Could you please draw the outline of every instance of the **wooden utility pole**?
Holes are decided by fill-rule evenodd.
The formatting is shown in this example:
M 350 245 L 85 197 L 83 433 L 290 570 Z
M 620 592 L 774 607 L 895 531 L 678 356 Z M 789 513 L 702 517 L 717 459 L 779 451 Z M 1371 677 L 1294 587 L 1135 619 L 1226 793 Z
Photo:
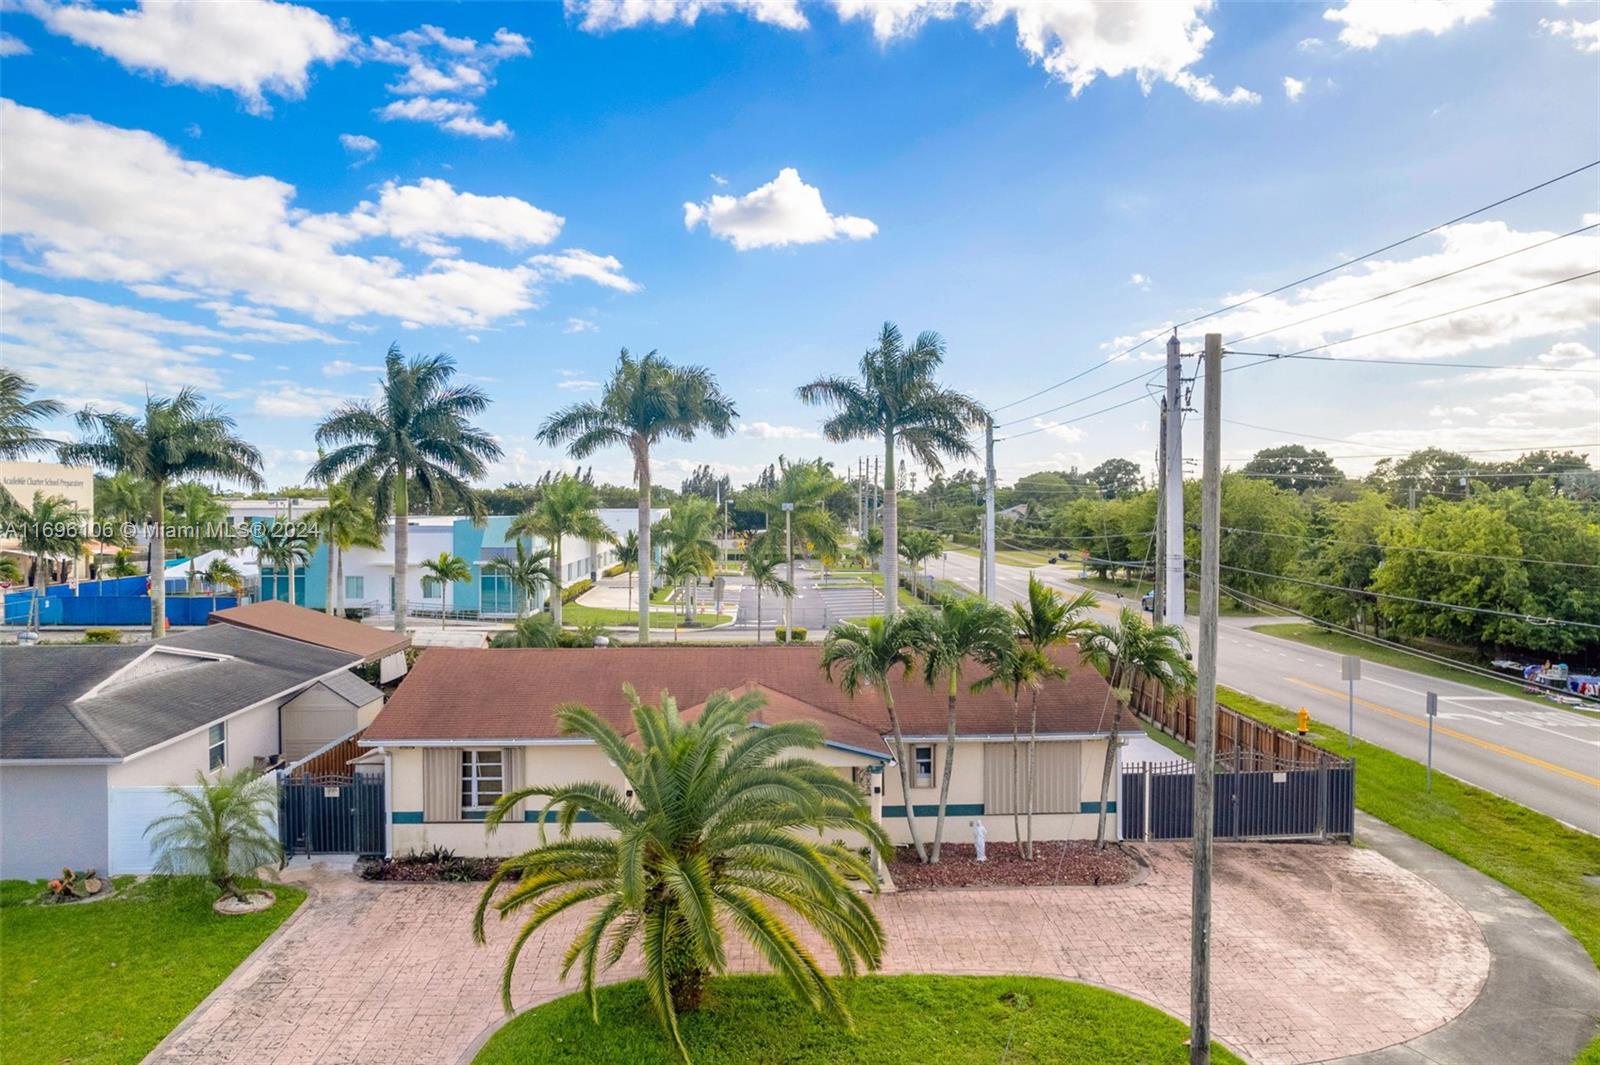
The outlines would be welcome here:
M 996 481 L 996 472 L 994 456 L 994 424 L 991 416 L 985 419 L 985 454 L 986 458 L 984 527 L 981 583 L 985 597 L 991 601 L 997 600 L 996 587 L 995 499 Z
M 1161 417 L 1156 463 L 1156 512 L 1154 524 L 1155 545 L 1154 549 L 1152 621 L 1159 624 L 1165 617 L 1165 598 L 1166 532 L 1165 521 L 1166 503 L 1165 494 L 1166 472 L 1165 467 L 1167 442 L 1166 399 L 1162 398 Z
M 1165 473 L 1163 518 L 1166 532 L 1163 562 L 1165 577 L 1164 613 L 1156 616 L 1168 624 L 1185 625 L 1186 571 L 1184 555 L 1183 443 L 1182 426 L 1184 406 L 1180 344 L 1175 330 L 1167 345 L 1164 425 L 1166 429 L 1164 461 Z
M 1206 333 L 1204 355 L 1205 385 L 1201 538 L 1197 716 L 1195 726 L 1195 777 L 1193 807 L 1193 876 L 1192 883 L 1190 1013 L 1191 1035 L 1189 1060 L 1192 1065 L 1209 1065 L 1211 918 L 1218 622 L 1220 587 L 1220 525 L 1221 463 L 1220 455 L 1222 335 Z

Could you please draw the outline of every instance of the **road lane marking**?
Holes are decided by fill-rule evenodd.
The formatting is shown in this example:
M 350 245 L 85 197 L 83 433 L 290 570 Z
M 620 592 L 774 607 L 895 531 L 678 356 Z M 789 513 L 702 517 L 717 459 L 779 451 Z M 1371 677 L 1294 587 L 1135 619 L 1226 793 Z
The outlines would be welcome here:
M 1494 742 L 1488 741 L 1448 727 L 1435 725 L 1435 731 L 1492 752 L 1500 754 L 1600 789 L 1600 779 L 1538 758 Z M 1423 728 L 1427 727 L 1426 717 L 1421 717 L 1358 697 L 1355 702 L 1365 707 L 1394 717 Z M 1336 691 L 1295 677 L 1287 677 L 1288 682 L 1328 695 L 1343 699 L 1348 693 Z

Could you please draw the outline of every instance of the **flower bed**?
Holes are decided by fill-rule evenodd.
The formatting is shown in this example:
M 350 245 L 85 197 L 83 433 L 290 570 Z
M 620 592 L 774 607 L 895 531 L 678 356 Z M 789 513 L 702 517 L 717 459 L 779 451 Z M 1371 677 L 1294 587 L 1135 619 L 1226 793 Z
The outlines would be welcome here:
M 899 847 L 889 871 L 898 889 L 905 891 L 977 887 L 1022 886 L 1104 886 L 1127 883 L 1132 880 L 1140 866 L 1120 845 L 1112 844 L 1102 851 L 1096 849 L 1093 841 L 1076 840 L 1068 841 L 1035 841 L 1033 862 L 1022 860 L 1016 843 L 992 842 L 987 845 L 987 862 L 977 862 L 973 845 L 944 843 L 939 864 L 921 864 L 911 846 Z
M 435 848 L 425 852 L 415 852 L 393 858 L 367 860 L 359 864 L 360 874 L 366 880 L 405 882 L 478 882 L 490 880 L 503 859 L 490 857 L 461 857 L 446 849 Z

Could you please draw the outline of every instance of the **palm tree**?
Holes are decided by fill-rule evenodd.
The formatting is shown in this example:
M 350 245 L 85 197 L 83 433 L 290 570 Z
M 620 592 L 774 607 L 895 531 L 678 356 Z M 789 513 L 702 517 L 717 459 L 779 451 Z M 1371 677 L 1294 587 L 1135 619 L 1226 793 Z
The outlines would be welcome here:
M 132 558 L 132 551 L 126 547 L 117 551 L 109 565 L 109 575 L 113 578 L 121 578 L 133 576 L 138 573 L 138 569 Z
M 631 452 L 639 490 L 637 532 L 640 577 L 639 642 L 649 643 L 651 570 L 651 448 L 662 439 L 692 440 L 702 429 L 722 438 L 732 432 L 736 406 L 720 389 L 710 371 L 698 366 L 674 366 L 654 352 L 636 360 L 625 348 L 599 402 L 578 403 L 553 413 L 541 426 L 537 438 L 549 447 L 567 443 L 569 455 L 580 460 L 608 446 L 626 445 Z
M 485 476 L 488 462 L 500 459 L 502 451 L 493 438 L 469 423 L 468 418 L 485 410 L 491 400 L 477 387 L 451 384 L 456 365 L 448 355 L 415 356 L 407 361 L 396 344 L 386 354 L 380 401 L 343 404 L 319 425 L 315 437 L 319 445 L 335 445 L 309 470 L 308 479 L 325 484 L 350 474 L 352 488 L 359 493 L 371 492 L 377 514 L 394 517 L 394 632 L 405 631 L 407 607 L 408 526 L 413 488 L 426 503 L 437 505 L 452 497 L 462 500 L 474 517 L 481 517 L 481 503 L 467 481 Z
M 52 557 L 63 556 L 74 559 L 82 552 L 86 537 L 83 523 L 86 517 L 75 510 L 71 501 L 61 496 L 47 496 L 42 492 L 35 491 L 30 509 L 17 514 L 19 547 L 34 558 L 33 590 L 34 594 L 31 622 L 37 623 L 37 612 L 48 583 L 49 561 Z
M 516 603 L 516 615 L 521 620 L 527 607 L 535 598 L 541 589 L 555 580 L 551 552 L 547 549 L 531 550 L 522 538 L 514 542 L 514 555 L 494 557 L 483 564 L 484 574 L 496 574 L 504 576 L 515 594 L 521 593 Z
M 382 549 L 382 529 L 370 501 L 345 482 L 336 481 L 328 485 L 326 501 L 323 506 L 306 514 L 304 521 L 329 548 L 325 590 L 325 613 L 344 615 L 343 561 L 345 552 L 353 547 Z
M 693 624 L 692 601 L 687 593 L 692 582 L 698 581 L 704 572 L 704 563 L 690 554 L 673 549 L 667 552 L 661 561 L 660 575 L 664 583 L 670 586 L 678 586 L 684 593 L 684 624 Z
M 972 688 L 975 692 L 999 685 L 1010 690 L 1013 702 L 1012 795 L 1013 838 L 1022 857 L 1031 859 L 1031 853 L 1024 848 L 1021 815 L 1024 789 L 1021 764 L 1020 713 L 1020 691 L 1026 686 L 1036 695 L 1044 679 L 1060 669 L 1046 655 L 1030 645 L 1014 640 L 1007 646 L 988 649 L 978 658 L 991 672 L 973 684 Z M 1031 791 L 1031 779 L 1026 786 Z
M 511 630 L 496 633 L 490 642 L 493 648 L 552 648 L 560 646 L 561 630 L 550 615 L 543 613 L 517 619 Z
M 86 409 L 77 415 L 76 424 L 87 437 L 81 442 L 62 445 L 58 451 L 63 462 L 91 463 L 114 472 L 132 474 L 148 483 L 150 516 L 153 524 L 150 576 L 152 638 L 159 638 L 165 633 L 165 493 L 168 485 L 180 479 L 208 475 L 240 482 L 255 488 L 263 487 L 261 452 L 234 433 L 235 421 L 218 408 L 208 405 L 197 391 L 186 387 L 171 397 L 147 397 L 142 416 Z
M 928 862 L 928 856 L 920 837 L 911 799 L 910 757 L 894 702 L 891 684 L 893 671 L 898 667 L 908 676 L 915 666 L 918 649 L 925 641 L 930 622 L 926 611 L 919 609 L 891 617 L 868 617 L 864 623 L 846 622 L 834 627 L 824 639 L 821 667 L 831 682 L 836 682 L 845 693 L 853 698 L 860 689 L 873 688 L 880 692 L 892 729 L 895 759 L 899 774 L 909 833 L 920 862 Z
M 276 584 L 279 573 L 286 572 L 288 577 L 286 599 L 289 605 L 296 605 L 295 575 L 296 567 L 308 564 L 313 550 L 313 540 L 305 533 L 303 524 L 278 520 L 263 524 L 257 528 L 255 537 L 258 561 L 270 562 L 273 573 L 273 594 L 270 598 L 276 598 Z
M 674 579 L 688 590 L 685 600 L 685 621 L 692 620 L 694 592 L 701 578 L 711 576 L 715 571 L 717 557 L 716 532 L 718 525 L 718 512 L 713 501 L 700 497 L 684 497 L 674 505 L 668 515 L 655 525 L 654 532 L 669 553 L 676 558 Z
M 31 382 L 14 371 L 0 366 L 0 459 L 9 460 L 47 453 L 56 448 L 56 441 L 45 435 L 39 425 L 64 413 L 64 406 L 56 400 L 30 398 L 36 387 Z
M 1095 629 L 1095 622 L 1085 615 L 1098 604 L 1093 592 L 1083 592 L 1067 599 L 1030 574 L 1027 599 L 1012 606 L 1017 635 L 1026 646 L 1038 653 L 1038 681 L 1064 678 L 1068 672 L 1050 656 L 1051 649 L 1076 640 L 1081 642 Z M 1028 861 L 1033 858 L 1033 822 L 1037 765 L 1038 705 L 1039 686 L 1032 684 L 1026 781 L 1024 790 L 1026 809 L 1026 836 L 1023 852 Z
M 884 539 L 882 526 L 872 525 L 862 532 L 858 542 L 858 549 L 868 557 L 869 564 L 875 559 L 880 567 L 882 563 L 881 556 L 883 551 Z
M 931 687 L 943 682 L 947 684 L 947 732 L 938 810 L 930 862 L 939 862 L 949 793 L 956 757 L 957 703 L 965 665 L 969 657 L 990 658 L 1005 654 L 1015 642 L 1009 613 L 1002 607 L 976 596 L 948 601 L 923 629 L 919 650 L 922 656 L 925 682 Z
M 472 574 L 469 566 L 465 559 L 449 552 L 442 552 L 435 558 L 424 560 L 420 565 L 425 577 L 439 584 L 441 591 L 441 628 L 446 627 L 447 621 L 449 590 L 451 584 L 455 582 L 470 582 Z
M 527 913 L 502 972 L 502 1000 L 509 1013 L 511 982 L 520 949 L 535 930 L 568 909 L 593 903 L 564 959 L 562 976 L 578 965 L 592 1016 L 597 1023 L 596 971 L 613 965 L 637 939 L 649 1000 L 683 1061 L 689 1060 L 677 1017 L 700 1006 L 706 978 L 728 967 L 727 931 L 730 927 L 755 947 L 799 1000 L 847 1025 L 850 1014 L 829 977 L 787 922 L 801 918 L 826 942 L 845 976 L 880 966 L 886 937 L 874 913 L 851 880 L 877 886 L 870 858 L 841 842 L 824 842 L 824 834 L 859 834 L 876 853 L 888 854 L 888 843 L 859 790 L 831 768 L 792 753 L 820 747 L 824 735 L 814 722 L 790 721 L 752 729 L 751 718 L 765 701 L 757 691 L 733 699 L 725 690 L 711 694 L 697 718 L 687 721 L 666 692 L 659 707 L 644 705 L 628 687 L 638 747 L 591 709 L 570 703 L 556 709 L 562 733 L 591 740 L 621 772 L 628 791 L 598 780 L 531 786 L 504 795 L 485 818 L 491 832 L 525 799 L 544 797 L 543 815 L 555 811 L 559 837 L 503 862 L 479 899 L 473 935 L 483 943 L 485 914 L 491 906 L 503 917 Z M 572 829 L 581 813 L 611 828 L 605 836 L 573 836 Z M 517 881 L 498 899 L 495 893 L 508 878 Z
M 933 530 L 925 529 L 909 529 L 900 540 L 899 552 L 911 568 L 913 586 L 918 584 L 918 568 L 929 559 L 942 554 L 945 549 L 945 542 L 942 536 Z
M 637 530 L 629 530 L 619 544 L 617 550 L 617 558 L 627 576 L 627 609 L 632 610 L 633 574 L 639 563 L 639 547 Z
M 212 781 L 202 772 L 197 774 L 197 788 L 173 787 L 166 789 L 177 812 L 153 820 L 144 831 L 156 856 L 155 871 L 169 875 L 204 874 L 224 895 L 248 902 L 247 892 L 238 885 L 238 878 L 283 858 L 275 826 L 278 810 L 277 780 L 246 768 Z
M 228 508 L 218 501 L 211 489 L 199 482 L 191 481 L 175 485 L 169 501 L 182 518 L 182 523 L 175 531 L 176 548 L 188 557 L 187 593 L 192 595 L 198 590 L 200 576 L 196 564 L 198 556 L 228 541 L 223 529 L 230 516 Z
M 562 539 L 569 536 L 593 542 L 614 540 L 615 536 L 597 513 L 601 498 L 593 485 L 570 475 L 564 475 L 544 487 L 534 505 L 511 522 L 505 535 L 512 538 L 540 537 L 550 545 L 552 591 L 549 599 L 552 615 L 558 627 L 562 624 L 562 603 L 563 573 Z
M 1116 625 L 1096 625 L 1084 645 L 1084 657 L 1109 680 L 1114 706 L 1111 731 L 1103 769 L 1096 846 L 1104 848 L 1107 810 L 1113 774 L 1120 745 L 1120 726 L 1123 709 L 1131 697 L 1131 686 L 1136 676 L 1142 675 L 1155 681 L 1166 695 L 1191 690 L 1196 682 L 1196 673 L 1188 659 L 1186 634 L 1181 626 L 1168 624 L 1152 626 L 1145 622 L 1138 611 L 1130 607 L 1123 607 Z
M 212 559 L 202 576 L 211 593 L 211 609 L 214 614 L 217 609 L 217 590 L 220 585 L 231 588 L 236 596 L 241 593 L 243 586 L 243 578 L 239 570 L 228 558 L 219 556 Z
M 796 390 L 803 403 L 827 405 L 836 412 L 823 423 L 824 435 L 833 442 L 881 437 L 884 446 L 883 491 L 883 567 L 885 616 L 892 616 L 897 607 L 898 575 L 896 445 L 902 442 L 913 458 L 935 474 L 943 468 L 942 457 L 965 458 L 975 455 L 966 433 L 988 416 L 981 404 L 966 395 L 943 387 L 933 376 L 944 359 L 944 341 L 936 332 L 923 332 L 908 349 L 896 325 L 885 322 L 876 345 L 861 357 L 858 378 L 822 377 Z
M 23 572 L 15 559 L 9 556 L 0 556 L 0 584 L 13 585 L 23 583 Z
M 793 587 L 780 573 L 781 559 L 768 547 L 752 543 L 746 553 L 746 572 L 756 592 L 757 608 L 756 642 L 760 643 L 762 626 L 762 597 L 764 590 L 787 597 L 793 595 Z

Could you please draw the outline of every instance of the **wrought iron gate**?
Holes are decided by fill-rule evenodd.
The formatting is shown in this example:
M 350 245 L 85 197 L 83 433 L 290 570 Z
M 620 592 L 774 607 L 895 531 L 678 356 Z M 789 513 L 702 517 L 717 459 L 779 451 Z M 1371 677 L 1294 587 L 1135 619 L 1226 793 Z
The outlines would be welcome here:
M 1351 838 L 1354 826 L 1354 762 L 1330 757 L 1311 762 L 1283 762 L 1276 768 L 1239 768 L 1226 758 L 1219 758 L 1215 778 L 1213 810 L 1214 838 L 1221 840 Z M 1166 840 L 1191 838 L 1193 829 L 1194 764 L 1186 762 L 1145 763 L 1127 767 L 1122 774 L 1121 812 L 1124 840 Z
M 343 775 L 290 778 L 280 780 L 280 839 L 287 854 L 351 854 L 369 856 L 383 855 L 385 811 L 383 776 L 371 774 L 347 774 Z

